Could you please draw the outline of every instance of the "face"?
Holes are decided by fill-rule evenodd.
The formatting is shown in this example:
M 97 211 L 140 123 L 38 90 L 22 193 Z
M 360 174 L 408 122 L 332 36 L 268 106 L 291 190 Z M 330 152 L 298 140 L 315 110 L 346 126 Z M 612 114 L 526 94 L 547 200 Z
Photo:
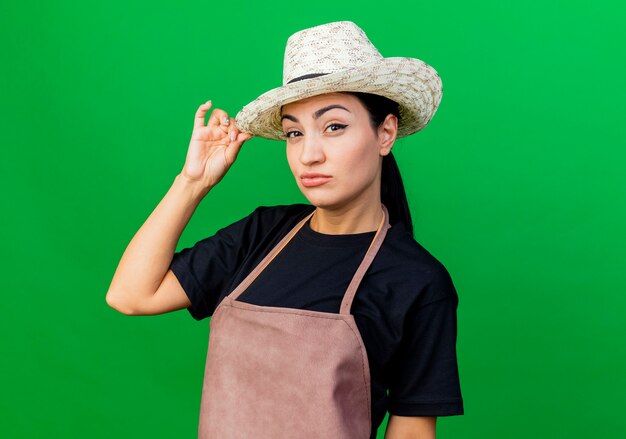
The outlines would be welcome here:
M 372 128 L 367 110 L 355 96 L 339 93 L 331 93 L 305 99 L 282 106 L 282 127 L 286 137 L 286 148 L 289 165 L 299 188 L 312 205 L 328 209 L 347 209 L 368 203 L 380 202 L 380 178 L 382 158 L 390 152 L 397 133 L 397 118 L 389 114 L 379 129 Z

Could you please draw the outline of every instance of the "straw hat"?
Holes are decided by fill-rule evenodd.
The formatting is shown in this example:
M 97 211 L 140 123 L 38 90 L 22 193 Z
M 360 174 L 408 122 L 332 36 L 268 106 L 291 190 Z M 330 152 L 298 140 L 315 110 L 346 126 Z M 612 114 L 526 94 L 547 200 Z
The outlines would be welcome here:
M 277 140 L 285 140 L 281 122 L 281 106 L 304 98 L 332 92 L 351 91 L 382 95 L 399 103 L 400 117 L 397 137 L 404 137 L 423 129 L 434 116 L 442 97 L 442 82 L 435 69 L 418 59 L 403 57 L 384 58 L 356 24 L 349 21 L 340 21 L 305 29 L 290 36 L 285 49 L 283 72 L 283 86 L 275 88 L 263 94 L 242 108 L 235 118 L 239 129 L 257 136 Z

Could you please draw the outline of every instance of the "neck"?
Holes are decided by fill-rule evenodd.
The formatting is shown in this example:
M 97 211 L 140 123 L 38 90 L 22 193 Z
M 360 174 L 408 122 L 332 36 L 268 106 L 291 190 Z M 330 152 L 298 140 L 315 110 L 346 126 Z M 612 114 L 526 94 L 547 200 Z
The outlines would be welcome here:
M 311 229 L 317 232 L 327 234 L 352 234 L 370 232 L 377 230 L 383 217 L 383 213 L 380 201 L 377 202 L 348 208 L 331 209 L 318 207 L 315 212 L 310 221 L 310 225 Z

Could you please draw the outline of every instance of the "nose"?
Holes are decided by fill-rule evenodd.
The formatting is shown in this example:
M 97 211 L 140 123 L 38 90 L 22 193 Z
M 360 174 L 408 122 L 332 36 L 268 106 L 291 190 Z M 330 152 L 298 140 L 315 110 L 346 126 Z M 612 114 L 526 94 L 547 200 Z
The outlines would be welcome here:
M 300 158 L 301 163 L 305 165 L 309 165 L 317 163 L 323 163 L 325 159 L 321 140 L 315 136 L 308 135 L 303 137 L 302 148 Z

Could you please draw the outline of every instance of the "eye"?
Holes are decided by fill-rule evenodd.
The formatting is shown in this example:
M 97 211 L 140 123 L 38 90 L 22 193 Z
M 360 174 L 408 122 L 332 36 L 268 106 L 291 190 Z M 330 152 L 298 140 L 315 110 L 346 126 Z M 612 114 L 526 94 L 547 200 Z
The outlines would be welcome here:
M 328 129 L 332 132 L 334 132 L 343 129 L 347 127 L 348 126 L 344 124 L 335 123 L 331 124 L 326 128 Z
M 284 134 L 286 138 L 292 138 L 297 136 L 295 135 L 301 135 L 301 132 L 300 132 L 296 130 L 291 130 L 293 131 L 289 131 Z

